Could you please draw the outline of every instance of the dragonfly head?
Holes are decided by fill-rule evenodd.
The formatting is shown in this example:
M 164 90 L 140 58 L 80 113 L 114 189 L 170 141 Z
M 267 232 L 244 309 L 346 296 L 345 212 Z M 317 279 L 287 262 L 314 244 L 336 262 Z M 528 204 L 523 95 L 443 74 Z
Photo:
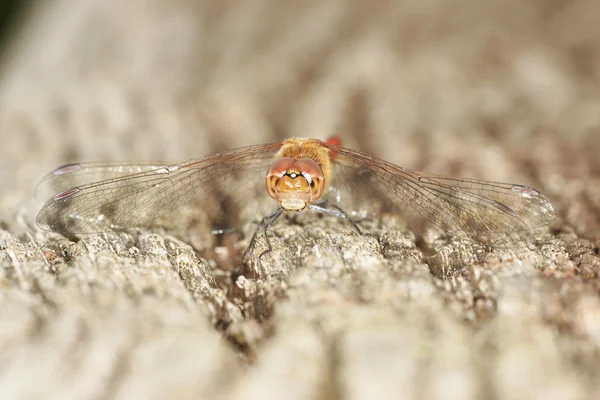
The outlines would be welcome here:
M 324 187 L 324 177 L 322 169 L 314 160 L 306 158 L 296 159 L 286 157 L 282 157 L 273 162 L 267 172 L 266 179 L 266 187 L 269 194 L 273 199 L 279 202 L 282 208 L 288 211 L 300 211 L 304 209 L 309 202 L 314 202 L 322 195 Z

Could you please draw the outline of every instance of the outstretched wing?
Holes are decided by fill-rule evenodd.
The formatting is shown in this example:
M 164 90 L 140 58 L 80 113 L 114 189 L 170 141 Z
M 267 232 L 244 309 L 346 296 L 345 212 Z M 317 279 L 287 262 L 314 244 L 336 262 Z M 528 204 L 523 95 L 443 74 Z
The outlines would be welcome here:
M 39 213 L 37 219 L 38 226 L 45 230 L 73 233 L 93 233 L 110 231 L 116 228 L 142 226 L 196 198 L 202 199 L 208 195 L 235 192 L 242 196 L 249 195 L 245 191 L 256 191 L 257 182 L 264 178 L 264 174 L 282 143 L 271 144 L 251 146 L 171 165 L 141 164 L 129 164 L 121 166 L 111 163 L 72 164 L 59 168 L 42 180 L 40 184 L 43 191 L 54 188 L 61 190 L 47 202 Z
M 369 204 L 371 209 L 374 204 L 382 211 L 389 209 L 400 209 L 413 212 L 421 222 L 428 222 L 455 236 L 469 238 L 481 243 L 496 246 L 514 245 L 523 242 L 529 242 L 531 238 L 531 229 L 548 224 L 555 216 L 554 208 L 548 199 L 535 189 L 522 185 L 453 178 L 405 169 L 377 158 L 367 156 L 352 150 L 325 143 L 331 151 L 334 164 L 332 188 L 341 187 L 352 188 L 353 193 L 347 193 L 354 200 L 353 207 Z
M 134 163 L 112 162 L 86 162 L 84 163 L 77 163 L 67 164 L 57 168 L 42 178 L 36 187 L 35 192 L 36 199 L 45 203 L 58 193 L 71 188 L 91 183 L 112 179 L 143 172 L 152 171 L 166 167 L 176 163 L 168 162 L 140 162 Z

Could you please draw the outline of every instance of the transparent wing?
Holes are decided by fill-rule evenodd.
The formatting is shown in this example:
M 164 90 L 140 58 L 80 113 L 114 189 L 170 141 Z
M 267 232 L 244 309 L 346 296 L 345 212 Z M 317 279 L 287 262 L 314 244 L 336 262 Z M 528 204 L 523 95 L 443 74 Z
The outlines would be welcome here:
M 237 192 L 241 196 L 249 196 L 243 191 L 250 190 L 256 191 L 256 182 L 260 179 L 264 180 L 264 174 L 282 143 L 250 146 L 181 163 L 164 166 L 145 164 L 130 164 L 121 170 L 114 164 L 72 164 L 58 169 L 42 180 L 41 185 L 46 188 L 61 188 L 60 192 L 55 195 L 44 205 L 37 218 L 37 225 L 44 230 L 72 233 L 93 233 L 110 231 L 116 228 L 142 226 L 194 199 L 203 200 L 209 194 L 226 194 Z M 68 187 L 69 183 L 78 183 L 90 178 L 106 177 L 110 178 L 94 182 Z M 245 178 L 256 177 L 251 183 Z M 137 171 L 141 171 L 130 174 L 126 172 Z
M 521 185 L 453 178 L 405 169 L 379 159 L 367 156 L 358 152 L 329 144 L 323 144 L 331 150 L 334 165 L 332 187 L 329 195 L 332 200 L 340 200 L 336 190 L 341 187 L 350 188 L 348 195 L 354 209 L 366 206 L 371 209 L 375 206 L 381 211 L 394 210 L 412 211 L 418 218 L 420 223 L 430 223 L 455 236 L 466 237 L 481 243 L 496 246 L 513 245 L 531 240 L 531 229 L 548 224 L 555 216 L 554 208 L 548 199 L 533 188 Z
M 45 202 L 51 199 L 54 195 L 67 189 L 86 184 L 120 177 L 148 171 L 152 171 L 169 166 L 174 163 L 164 162 L 130 163 L 111 162 L 89 162 L 85 163 L 74 163 L 64 165 L 56 169 L 44 177 L 37 185 L 35 191 L 36 198 L 41 201 Z

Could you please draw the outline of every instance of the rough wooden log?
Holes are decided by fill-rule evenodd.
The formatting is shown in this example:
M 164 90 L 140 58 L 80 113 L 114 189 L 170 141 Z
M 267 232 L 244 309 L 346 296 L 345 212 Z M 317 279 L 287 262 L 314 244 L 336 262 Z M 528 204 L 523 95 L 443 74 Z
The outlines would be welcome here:
M 48 1 L 36 5 L 24 20 L 4 58 L 0 96 L 0 398 L 89 399 L 95 398 L 140 399 L 487 398 L 599 398 L 600 301 L 598 297 L 600 264 L 599 93 L 599 66 L 600 8 L 592 0 L 559 6 L 540 1 L 469 1 L 449 9 L 447 2 L 323 2 L 229 1 Z M 362 221 L 363 226 L 382 237 L 380 243 L 361 236 L 341 220 L 308 213 L 281 220 L 270 230 L 273 252 L 264 258 L 261 269 L 243 268 L 239 261 L 253 228 L 222 237 L 206 235 L 210 223 L 192 206 L 149 227 L 112 235 L 88 236 L 77 242 L 35 228 L 36 204 L 30 191 L 41 176 L 60 163 L 96 160 L 181 160 L 247 144 L 265 143 L 291 136 L 323 137 L 339 131 L 348 145 L 403 166 L 454 175 L 527 183 L 543 189 L 556 205 L 558 220 L 538 232 L 535 250 L 483 252 L 461 241 L 432 255 L 396 217 Z

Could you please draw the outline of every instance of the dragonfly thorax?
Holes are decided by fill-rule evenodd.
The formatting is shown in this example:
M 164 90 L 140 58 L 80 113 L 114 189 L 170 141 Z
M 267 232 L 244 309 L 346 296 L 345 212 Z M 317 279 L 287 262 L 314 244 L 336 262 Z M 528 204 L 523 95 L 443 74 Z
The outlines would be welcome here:
M 296 159 L 286 157 L 282 157 L 273 162 L 267 172 L 266 179 L 266 187 L 269 194 L 274 200 L 278 201 L 283 209 L 290 211 L 300 211 L 304 209 L 308 203 L 316 201 L 320 197 L 323 192 L 324 186 L 324 177 L 322 169 L 314 160 L 306 158 Z

